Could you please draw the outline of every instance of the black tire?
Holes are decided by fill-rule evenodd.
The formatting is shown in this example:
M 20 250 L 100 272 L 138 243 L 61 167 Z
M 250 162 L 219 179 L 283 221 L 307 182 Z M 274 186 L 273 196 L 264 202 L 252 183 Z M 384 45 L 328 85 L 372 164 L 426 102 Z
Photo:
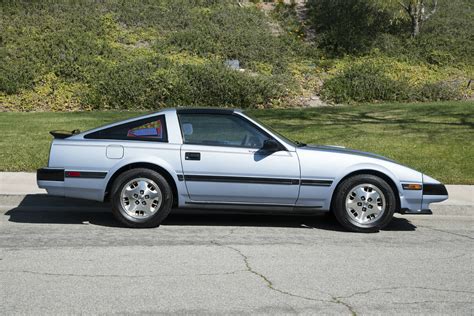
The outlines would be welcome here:
M 119 175 L 113 184 L 111 194 L 111 203 L 114 216 L 122 223 L 126 226 L 132 228 L 149 228 L 158 227 L 161 223 L 169 214 L 171 212 L 173 200 L 173 192 L 167 180 L 159 173 L 149 169 L 138 168 L 126 171 Z M 154 214 L 146 218 L 135 218 L 129 215 L 128 215 L 121 202 L 121 192 L 125 185 L 134 179 L 138 179 L 139 178 L 144 178 L 152 180 L 159 188 L 161 190 L 162 198 L 161 204 Z
M 324 215 L 325 219 L 330 220 L 336 220 L 336 218 L 334 214 L 334 212 L 335 211 L 331 210 L 327 212 L 324 212 Z
M 395 192 L 385 180 L 377 176 L 368 174 L 361 174 L 346 179 L 338 185 L 333 201 L 333 205 L 332 210 L 338 222 L 345 228 L 350 231 L 356 232 L 369 233 L 377 232 L 390 223 L 397 208 L 397 198 Z M 360 223 L 351 217 L 346 210 L 346 199 L 353 189 L 354 188 L 363 184 L 369 184 L 374 186 L 383 193 L 385 200 L 385 209 L 383 213 L 371 221 L 364 223 Z

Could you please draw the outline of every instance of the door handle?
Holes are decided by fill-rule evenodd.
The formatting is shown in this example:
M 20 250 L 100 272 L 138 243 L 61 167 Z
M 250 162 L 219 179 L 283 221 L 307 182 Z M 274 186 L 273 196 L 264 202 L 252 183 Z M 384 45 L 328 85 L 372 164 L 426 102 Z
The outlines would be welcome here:
M 185 160 L 197 160 L 197 161 L 201 160 L 201 154 L 198 152 L 186 152 L 185 155 Z

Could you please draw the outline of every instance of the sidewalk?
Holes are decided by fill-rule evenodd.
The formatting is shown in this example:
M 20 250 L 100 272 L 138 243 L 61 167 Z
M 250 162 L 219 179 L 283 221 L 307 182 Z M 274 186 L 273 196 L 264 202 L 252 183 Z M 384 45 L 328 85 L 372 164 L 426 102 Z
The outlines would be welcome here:
M 0 195 L 16 195 L 39 194 L 46 194 L 46 191 L 37 187 L 36 180 L 36 173 L 16 172 L 0 172 Z
M 19 196 L 30 194 L 46 194 L 46 191 L 37 187 L 36 182 L 36 173 L 14 172 L 0 172 L 0 196 L 11 195 Z M 436 204 L 438 205 L 469 206 L 474 206 L 474 185 L 446 185 L 449 195 L 449 200 Z

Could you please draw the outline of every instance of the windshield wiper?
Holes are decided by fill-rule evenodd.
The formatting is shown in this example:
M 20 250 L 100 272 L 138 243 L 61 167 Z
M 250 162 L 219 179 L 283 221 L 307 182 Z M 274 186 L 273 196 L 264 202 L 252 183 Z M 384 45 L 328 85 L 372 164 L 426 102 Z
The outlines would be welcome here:
M 295 142 L 297 145 L 297 147 L 303 147 L 308 146 L 306 145 L 308 144 L 297 141 L 295 141 Z

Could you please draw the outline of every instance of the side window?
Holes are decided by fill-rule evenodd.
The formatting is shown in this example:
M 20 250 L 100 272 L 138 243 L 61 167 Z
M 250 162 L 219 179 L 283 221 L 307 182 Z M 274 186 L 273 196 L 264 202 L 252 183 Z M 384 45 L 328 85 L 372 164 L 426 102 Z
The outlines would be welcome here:
M 217 146 L 227 146 L 253 148 L 262 148 L 264 140 L 270 137 L 255 127 L 244 119 L 235 115 L 219 114 L 180 114 L 179 117 L 183 138 L 184 144 L 195 144 Z
M 142 140 L 163 142 L 167 142 L 167 136 L 165 118 L 163 115 L 153 117 L 134 121 L 98 131 L 85 135 L 85 138 L 94 139 L 107 139 L 130 140 Z
M 129 128 L 126 136 L 132 138 L 143 137 L 161 139 L 163 138 L 163 125 L 161 119 L 158 119 L 153 121 L 137 127 L 133 127 Z

